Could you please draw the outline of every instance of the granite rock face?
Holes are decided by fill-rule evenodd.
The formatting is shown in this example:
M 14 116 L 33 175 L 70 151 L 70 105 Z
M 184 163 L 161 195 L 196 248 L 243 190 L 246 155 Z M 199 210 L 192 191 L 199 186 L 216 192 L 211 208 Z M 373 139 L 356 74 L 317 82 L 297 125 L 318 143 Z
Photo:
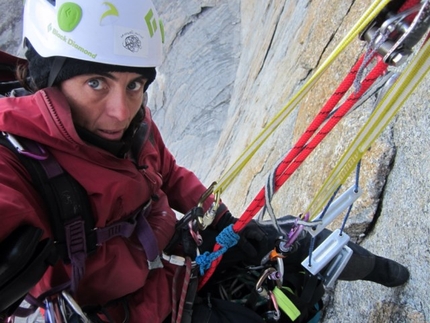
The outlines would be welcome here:
M 339 1 L 195 1 L 173 7 L 169 1 L 157 0 L 170 37 L 167 42 L 164 63 L 158 70 L 162 80 L 153 87 L 151 97 L 155 120 L 162 124 L 162 131 L 169 146 L 176 155 L 179 162 L 194 170 L 207 185 L 219 178 L 310 77 L 362 15 L 371 2 Z M 430 314 L 428 299 L 429 263 L 428 236 L 429 180 L 428 123 L 429 79 L 428 75 L 399 113 L 363 157 L 360 175 L 360 186 L 364 193 L 355 204 L 346 228 L 352 239 L 377 254 L 394 259 L 406 265 L 411 270 L 411 279 L 404 287 L 388 288 L 368 282 L 339 282 L 334 290 L 323 322 L 427 322 Z M 279 159 L 291 148 L 348 72 L 352 65 L 363 52 L 363 45 L 357 38 L 324 74 L 311 91 L 268 139 L 221 196 L 235 215 L 239 217 L 262 187 Z M 343 152 L 370 114 L 377 99 L 377 94 L 372 94 L 366 102 L 343 119 L 309 158 L 275 195 L 273 204 L 278 215 L 300 213 L 304 211 Z M 342 218 L 332 225 L 332 229 L 340 227 Z M 185 117 L 187 121 L 179 128 L 177 123 Z M 354 184 L 353 174 L 345 187 Z
M 219 179 L 320 66 L 361 16 L 372 1 L 328 1 L 186 0 L 182 1 L 154 0 L 164 22 L 166 33 L 163 64 L 159 67 L 157 80 L 151 87 L 149 104 L 169 148 L 177 157 L 179 163 L 195 171 L 206 185 Z M 411 279 L 404 287 L 388 288 L 369 282 L 339 282 L 331 294 L 323 322 L 428 322 L 430 315 L 429 297 L 430 263 L 429 239 L 430 175 L 429 95 L 430 79 L 428 75 L 394 119 L 363 156 L 359 182 L 364 193 L 353 207 L 346 229 L 351 238 L 374 253 L 397 260 L 410 268 Z M 265 183 L 268 175 L 297 140 L 364 50 L 364 44 L 356 38 L 266 141 L 221 196 L 235 216 L 239 217 Z M 341 121 L 274 196 L 273 205 L 277 215 L 303 213 L 322 184 L 370 114 L 379 94 L 375 93 Z M 7 13 L 0 25 L 0 47 L 12 52 L 19 49 L 20 17 L 21 5 L 0 0 L 0 11 Z M 355 178 L 352 174 L 345 187 L 353 186 Z M 333 224 L 333 229 L 342 225 L 340 219 Z
M 21 2 L 1 0 L 0 3 L 0 11 L 2 18 L 0 24 L 0 49 L 10 53 L 17 54 L 20 50 L 21 44 L 22 22 L 21 18 L 23 6 Z

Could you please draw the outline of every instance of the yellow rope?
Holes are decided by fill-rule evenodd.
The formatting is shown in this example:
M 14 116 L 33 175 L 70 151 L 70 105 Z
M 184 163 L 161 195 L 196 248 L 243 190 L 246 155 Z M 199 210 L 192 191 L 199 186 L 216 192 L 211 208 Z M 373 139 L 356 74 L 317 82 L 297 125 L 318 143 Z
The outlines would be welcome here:
M 280 112 L 275 115 L 274 117 L 250 145 L 245 150 L 221 178 L 217 182 L 214 192 L 220 194 L 230 185 L 233 180 L 249 161 L 267 139 L 277 128 L 294 109 L 303 98 L 311 89 L 324 72 L 345 49 L 359 34 L 380 12 L 387 4 L 391 0 L 380 0 L 374 2 L 367 10 L 326 60 L 320 66 L 313 75 L 293 97 Z
M 415 89 L 422 81 L 430 69 L 430 41 L 427 41 L 417 54 L 411 61 L 396 81 L 382 98 L 369 118 L 355 138 L 348 147 L 310 204 L 306 212 L 310 212 L 312 220 L 320 212 L 327 203 L 338 187 L 345 182 L 354 169 L 361 158 L 371 145 L 385 128 Z

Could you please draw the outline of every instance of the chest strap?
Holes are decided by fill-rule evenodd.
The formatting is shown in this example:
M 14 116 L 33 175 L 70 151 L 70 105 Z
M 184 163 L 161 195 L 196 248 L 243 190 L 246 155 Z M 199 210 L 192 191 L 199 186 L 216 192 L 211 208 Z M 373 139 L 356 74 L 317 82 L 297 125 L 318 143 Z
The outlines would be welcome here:
M 121 236 L 127 238 L 129 238 L 135 230 L 139 241 L 145 252 L 147 257 L 148 267 L 150 270 L 163 267 L 160 257 L 156 237 L 151 227 L 146 218 L 151 209 L 150 201 L 134 212 L 132 216 L 127 220 L 122 221 L 115 223 L 103 228 L 96 228 L 95 230 L 97 238 L 97 245 L 101 245 L 114 237 Z

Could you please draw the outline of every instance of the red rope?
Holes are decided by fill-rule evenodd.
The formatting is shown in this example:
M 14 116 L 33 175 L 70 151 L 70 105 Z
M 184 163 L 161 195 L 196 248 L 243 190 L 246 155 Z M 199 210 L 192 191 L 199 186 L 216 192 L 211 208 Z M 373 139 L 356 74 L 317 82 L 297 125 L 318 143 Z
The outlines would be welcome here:
M 346 100 L 308 144 L 307 143 L 324 121 L 336 105 L 352 85 L 358 70 L 363 62 L 364 54 L 356 63 L 342 82 L 308 127 L 301 137 L 276 169 L 275 174 L 275 193 L 302 163 L 351 108 L 368 88 L 373 84 L 375 80 L 385 72 L 387 65 L 381 61 L 377 64 L 363 81 L 360 89 Z M 265 189 L 263 187 L 238 220 L 233 227 L 234 232 L 239 232 L 257 213 L 265 204 Z M 221 260 L 222 256 L 215 259 L 198 286 L 202 287 L 212 275 Z M 215 252 L 219 250 L 220 246 L 216 244 L 213 251 Z
M 352 68 L 348 74 L 317 115 L 291 150 L 277 168 L 275 172 L 275 193 L 298 168 L 309 155 L 346 114 L 375 81 L 379 77 L 384 74 L 388 66 L 381 59 L 375 66 L 368 75 L 362 82 L 359 90 L 351 94 L 309 143 L 308 142 L 336 105 L 352 85 L 359 69 L 364 59 L 364 54 Z M 242 230 L 247 223 L 257 214 L 265 204 L 265 189 L 263 187 L 238 220 L 233 227 L 234 232 L 238 232 Z M 199 288 L 203 287 L 212 275 L 222 258 L 222 255 L 214 260 L 212 264 L 199 283 Z M 398 12 L 406 10 L 419 3 L 417 0 L 407 0 Z M 217 251 L 221 248 L 219 244 L 215 244 L 213 252 Z
M 409 9 L 415 6 L 416 5 L 417 5 L 421 2 L 418 0 L 406 0 L 399 10 L 398 12 L 400 13 L 401 12 Z
M 174 277 L 172 287 L 172 310 L 171 323 L 177 323 L 182 321 L 182 318 L 185 300 L 187 295 L 188 286 L 191 278 L 192 266 L 190 258 L 186 256 L 185 269 L 185 274 L 186 275 L 182 276 L 183 267 L 177 267 Z M 183 279 L 182 289 L 181 294 L 180 300 L 178 306 L 177 288 L 177 284 L 179 279 Z
M 349 111 L 360 98 L 370 87 L 376 80 L 380 76 L 384 74 L 388 66 L 381 60 L 373 69 L 365 79 L 364 79 L 358 92 L 351 94 L 348 98 L 333 115 L 316 135 L 282 174 L 276 177 L 275 186 L 275 191 L 279 189 L 294 172 L 325 137 Z
M 359 69 L 364 59 L 364 54 L 353 67 L 346 77 L 335 91 L 297 142 L 277 168 L 275 172 L 275 191 L 277 191 L 282 184 L 279 182 L 279 178 L 285 178 L 285 172 L 291 164 L 293 162 L 300 164 L 303 160 L 298 163 L 294 160 L 305 150 L 309 150 L 309 145 L 307 145 L 308 141 L 314 134 L 332 111 L 336 105 L 352 85 Z M 245 217 L 246 222 L 240 225 L 239 230 L 243 228 L 248 222 L 265 204 L 265 190 L 263 187 L 240 218 Z

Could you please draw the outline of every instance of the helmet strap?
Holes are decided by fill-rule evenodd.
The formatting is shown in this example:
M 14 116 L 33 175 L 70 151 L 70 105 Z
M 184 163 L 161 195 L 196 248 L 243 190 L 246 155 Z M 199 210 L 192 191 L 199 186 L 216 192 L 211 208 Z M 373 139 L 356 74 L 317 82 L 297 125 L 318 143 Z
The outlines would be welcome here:
M 66 60 L 66 57 L 59 56 L 55 56 L 50 71 L 48 81 L 48 85 L 46 86 L 50 87 L 54 84 L 55 80 L 56 79 Z

